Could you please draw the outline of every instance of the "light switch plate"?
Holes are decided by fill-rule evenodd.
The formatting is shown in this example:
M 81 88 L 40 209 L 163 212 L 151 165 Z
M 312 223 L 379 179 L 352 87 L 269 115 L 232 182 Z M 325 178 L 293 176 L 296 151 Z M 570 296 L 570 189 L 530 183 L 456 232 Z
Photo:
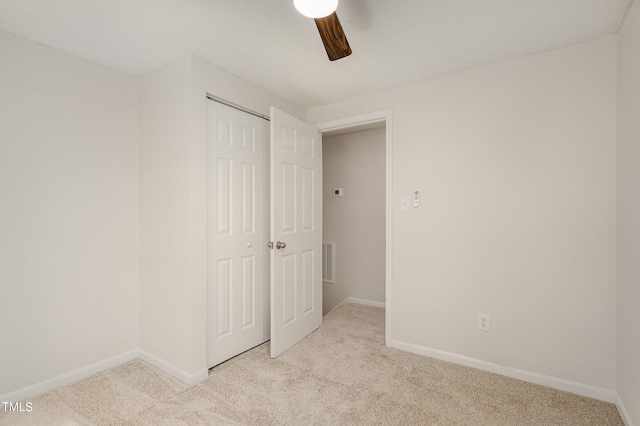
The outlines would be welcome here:
M 410 197 L 401 197 L 400 201 L 400 210 L 403 211 L 409 211 L 410 209 Z

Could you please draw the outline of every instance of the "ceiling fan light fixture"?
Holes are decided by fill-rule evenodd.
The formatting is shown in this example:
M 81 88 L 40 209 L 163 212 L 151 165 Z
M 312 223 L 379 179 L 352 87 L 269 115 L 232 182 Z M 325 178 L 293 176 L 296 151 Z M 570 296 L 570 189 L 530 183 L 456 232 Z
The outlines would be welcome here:
M 338 4 L 338 0 L 294 0 L 294 7 L 303 15 L 310 18 L 323 18 L 331 14 L 336 11 Z

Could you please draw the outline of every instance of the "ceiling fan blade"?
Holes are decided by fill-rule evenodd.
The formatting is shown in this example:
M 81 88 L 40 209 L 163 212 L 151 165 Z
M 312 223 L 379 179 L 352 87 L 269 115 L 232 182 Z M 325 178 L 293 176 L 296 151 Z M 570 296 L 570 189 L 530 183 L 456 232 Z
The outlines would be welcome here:
M 352 52 L 339 20 L 336 13 L 335 12 L 323 18 L 316 18 L 314 19 L 330 61 L 334 61 L 350 55 Z

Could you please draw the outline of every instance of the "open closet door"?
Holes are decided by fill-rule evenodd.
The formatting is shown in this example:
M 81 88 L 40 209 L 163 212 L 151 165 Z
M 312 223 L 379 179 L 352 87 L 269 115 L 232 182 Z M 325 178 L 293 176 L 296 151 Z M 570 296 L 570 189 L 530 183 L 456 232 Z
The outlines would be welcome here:
M 271 357 L 275 358 L 319 327 L 322 321 L 322 275 L 321 271 L 322 241 L 322 139 L 319 130 L 273 107 L 270 112 L 271 152 L 271 247 Z

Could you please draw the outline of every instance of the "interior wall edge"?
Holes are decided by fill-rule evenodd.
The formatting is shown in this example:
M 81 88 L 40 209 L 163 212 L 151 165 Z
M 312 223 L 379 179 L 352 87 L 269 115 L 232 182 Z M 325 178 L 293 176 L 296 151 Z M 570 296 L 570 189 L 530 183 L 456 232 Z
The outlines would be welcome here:
M 188 385 L 194 385 L 199 383 L 208 378 L 208 369 L 204 368 L 200 369 L 193 373 L 190 373 L 156 356 L 144 350 L 139 350 L 138 358 L 172 376 L 184 383 Z
M 626 408 L 619 394 L 616 393 L 616 398 L 615 403 L 616 407 L 625 426 L 634 426 L 634 424 L 629 413 Z

